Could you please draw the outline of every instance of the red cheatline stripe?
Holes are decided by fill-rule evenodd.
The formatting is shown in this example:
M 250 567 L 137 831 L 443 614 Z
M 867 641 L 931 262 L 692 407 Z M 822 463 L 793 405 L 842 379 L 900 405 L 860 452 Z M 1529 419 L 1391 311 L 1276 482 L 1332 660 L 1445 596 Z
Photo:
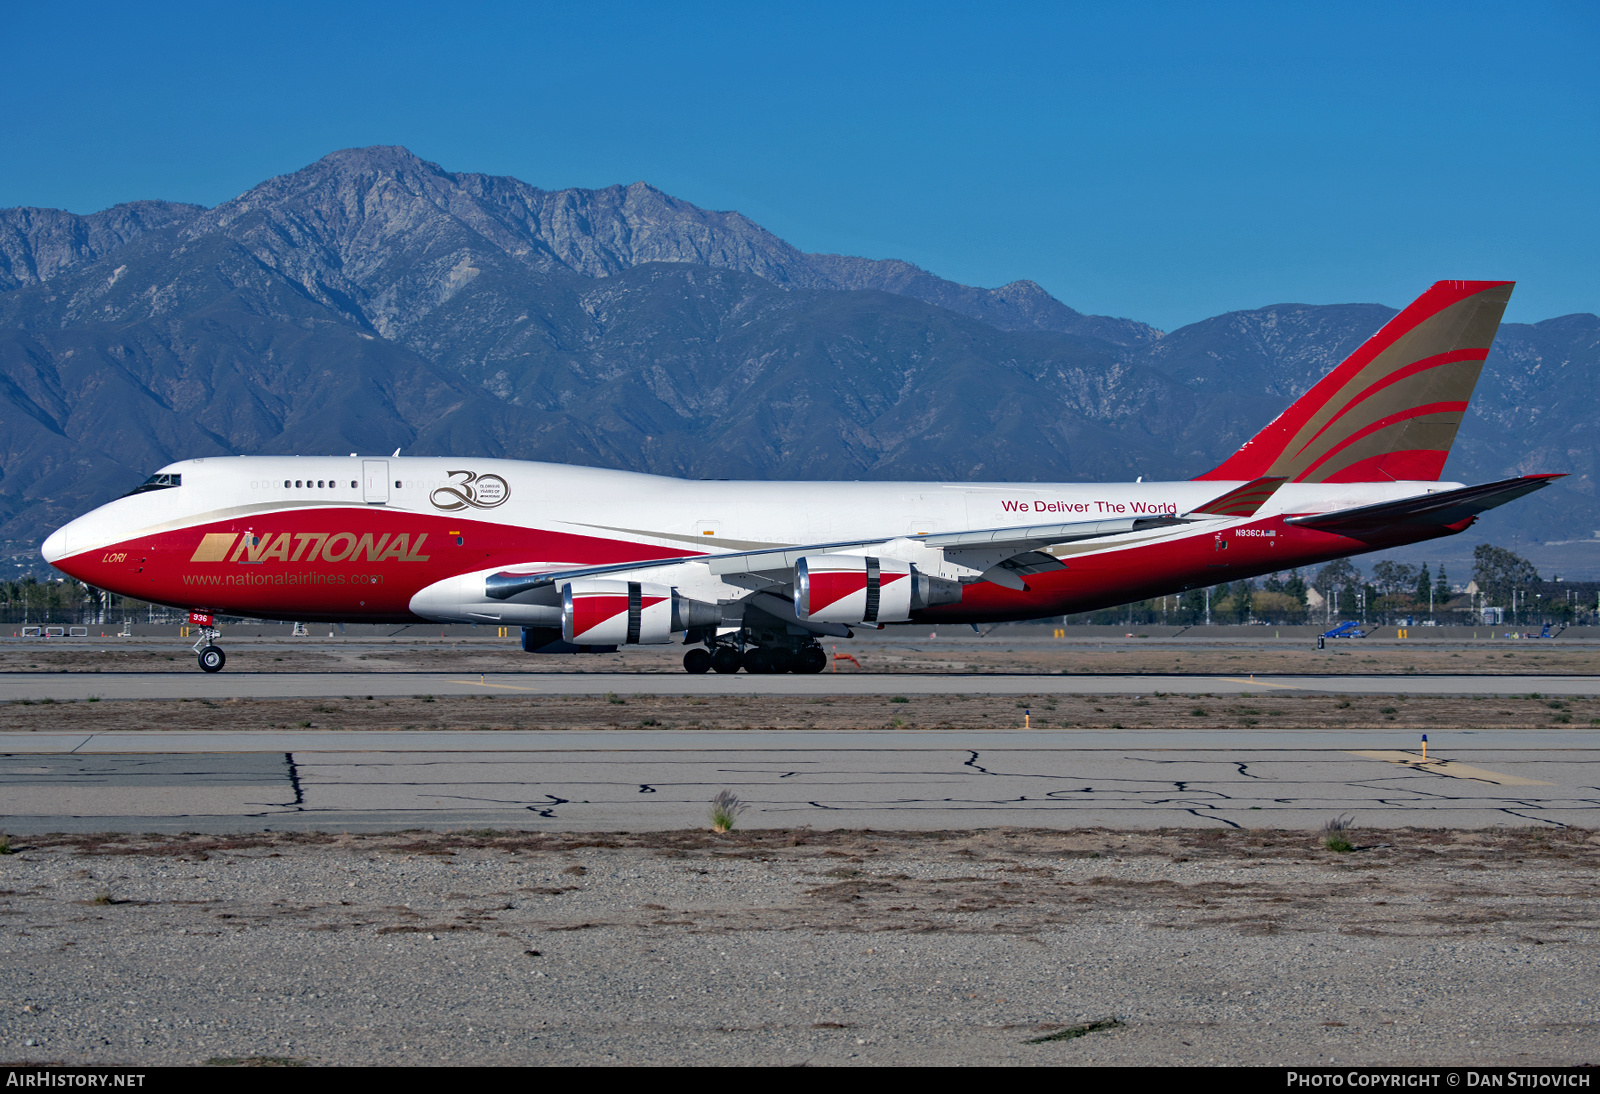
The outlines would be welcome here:
M 1433 368 L 1454 363 L 1486 360 L 1488 348 L 1472 348 L 1443 353 L 1417 361 L 1376 381 L 1348 402 L 1310 439 L 1294 454 L 1298 456 L 1313 445 L 1321 435 L 1351 410 L 1379 391 L 1408 377 Z
M 1380 419 L 1347 437 L 1324 454 L 1297 477 L 1296 481 L 1307 481 L 1313 472 L 1325 462 L 1358 440 L 1391 425 L 1428 414 L 1453 412 L 1464 412 L 1468 404 L 1464 401 L 1429 404 L 1404 410 Z

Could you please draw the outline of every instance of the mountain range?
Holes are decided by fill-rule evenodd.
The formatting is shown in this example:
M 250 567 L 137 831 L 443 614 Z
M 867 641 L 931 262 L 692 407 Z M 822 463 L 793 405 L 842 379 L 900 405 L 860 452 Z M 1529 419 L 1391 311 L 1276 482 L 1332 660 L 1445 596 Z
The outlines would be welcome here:
M 0 550 L 13 568 L 38 569 L 37 544 L 57 524 L 130 488 L 157 466 L 178 458 L 244 453 L 393 452 L 543 459 L 697 477 L 950 479 L 1059 481 L 1189 477 L 1215 465 L 1395 313 L 1382 304 L 1280 305 L 1223 315 L 1165 333 L 1134 320 L 1081 314 L 1027 280 L 988 290 L 957 284 L 901 261 L 803 253 L 736 212 L 708 212 L 645 184 L 547 192 L 512 178 L 447 172 L 399 147 L 341 151 L 214 207 L 141 200 L 86 216 L 35 208 L 0 209 Z M 1519 504 L 1515 527 L 1540 540 L 1588 540 L 1600 526 L 1593 370 L 1600 361 L 1600 317 L 1584 314 L 1503 326 L 1445 475 L 1471 482 L 1534 470 L 1572 471 L 1572 478 Z

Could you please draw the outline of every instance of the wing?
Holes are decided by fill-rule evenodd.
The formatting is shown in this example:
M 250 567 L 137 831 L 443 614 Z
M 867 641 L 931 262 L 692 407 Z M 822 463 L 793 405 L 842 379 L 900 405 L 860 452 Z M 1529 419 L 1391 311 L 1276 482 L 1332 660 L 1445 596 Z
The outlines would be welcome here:
M 1011 588 L 1022 589 L 1021 576 L 1063 568 L 1059 561 L 1038 549 L 1047 546 L 1184 526 L 1202 520 L 1232 520 L 1251 517 L 1285 480 L 1281 478 L 1261 478 L 1231 490 L 1184 515 L 1162 515 L 927 534 L 913 537 L 894 536 L 695 556 L 679 556 L 535 573 L 502 572 L 486 578 L 486 597 L 503 601 L 523 593 L 575 580 L 694 563 L 704 564 L 711 576 L 787 574 L 802 557 L 834 553 L 852 553 L 901 540 L 941 552 L 947 560 L 978 572 L 971 580 L 991 580 Z
M 800 558 L 812 555 L 849 552 L 910 538 L 916 543 L 951 551 L 963 548 L 1008 552 L 1012 555 L 1033 552 L 1037 547 L 1114 535 L 1183 523 L 1180 517 L 1141 517 L 1124 519 L 971 531 L 909 537 L 893 536 L 737 552 L 643 560 L 530 574 L 503 572 L 486 578 L 486 596 L 500 601 L 534 589 L 561 584 L 573 580 L 692 563 L 704 564 L 714 576 L 773 573 L 791 570 Z
M 1286 523 L 1353 537 L 1357 537 L 1400 525 L 1425 525 L 1441 527 L 1465 526 L 1479 514 L 1545 487 L 1561 474 L 1542 474 L 1526 476 L 1332 512 L 1288 517 Z

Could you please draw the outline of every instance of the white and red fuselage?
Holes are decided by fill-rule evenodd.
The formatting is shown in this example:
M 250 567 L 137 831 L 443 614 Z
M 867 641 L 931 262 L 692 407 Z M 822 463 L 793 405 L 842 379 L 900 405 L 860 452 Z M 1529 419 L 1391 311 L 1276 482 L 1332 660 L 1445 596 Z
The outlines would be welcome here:
M 559 626 L 558 614 L 482 596 L 482 577 L 502 571 L 537 572 L 808 544 L 917 538 L 936 533 L 1185 513 L 1240 483 L 1212 481 L 1100 484 L 694 481 L 591 468 L 516 461 L 419 458 L 223 457 L 174 462 L 152 477 L 180 484 L 145 490 L 106 504 L 56 531 L 42 547 L 50 564 L 88 584 L 134 598 L 198 611 L 276 619 L 386 622 L 447 621 Z M 1286 569 L 1383 546 L 1284 523 L 1284 515 L 1329 512 L 1451 488 L 1440 482 L 1287 483 L 1250 519 L 1209 522 L 1185 530 L 1116 536 L 1069 555 L 1066 569 L 1030 576 L 1023 590 L 983 581 L 966 584 L 959 601 L 918 610 L 913 620 L 1000 621 L 1058 615 Z M 715 601 L 745 594 L 698 567 L 668 567 L 657 575 L 700 599 Z

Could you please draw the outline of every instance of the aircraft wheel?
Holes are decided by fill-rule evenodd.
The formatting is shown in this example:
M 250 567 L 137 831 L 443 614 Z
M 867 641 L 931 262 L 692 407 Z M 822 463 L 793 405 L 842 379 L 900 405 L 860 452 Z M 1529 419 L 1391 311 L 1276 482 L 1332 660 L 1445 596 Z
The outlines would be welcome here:
M 711 669 L 713 662 L 711 652 L 703 648 L 693 648 L 686 653 L 683 660 L 684 667 L 687 672 L 693 674 L 702 674 Z
M 737 650 L 726 646 L 722 646 L 712 653 L 710 659 L 710 667 L 719 674 L 727 674 L 736 673 L 741 666 L 741 655 Z
M 199 652 L 198 659 L 200 668 L 207 673 L 214 673 L 219 671 L 224 667 L 226 659 L 225 653 L 221 648 L 214 645 L 208 645 Z
M 797 668 L 793 671 L 811 674 L 823 672 L 827 668 L 828 660 L 826 652 L 818 646 L 812 646 L 800 653 Z
M 773 671 L 770 651 L 757 647 L 746 651 L 743 657 L 743 666 L 746 672 L 753 674 L 764 674 Z
M 777 673 L 789 673 L 797 670 L 797 658 L 787 650 L 779 649 L 772 651 L 770 661 L 771 667 L 770 671 Z

